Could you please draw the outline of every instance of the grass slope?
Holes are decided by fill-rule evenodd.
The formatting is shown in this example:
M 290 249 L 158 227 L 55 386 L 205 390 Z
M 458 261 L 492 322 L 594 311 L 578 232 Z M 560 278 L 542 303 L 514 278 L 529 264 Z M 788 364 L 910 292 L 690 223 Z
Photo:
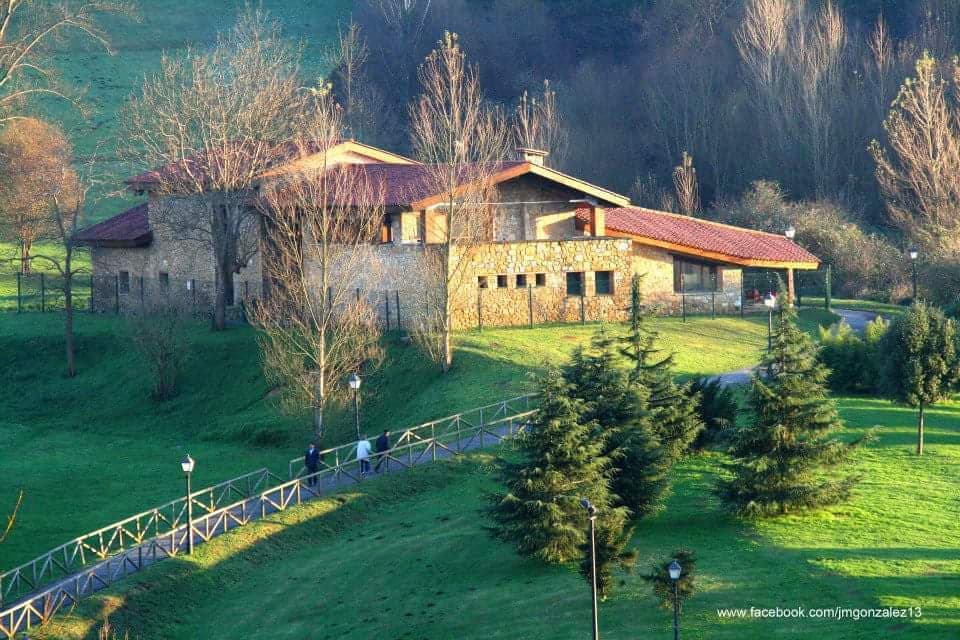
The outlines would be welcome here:
M 287 460 L 297 455 L 312 434 L 309 419 L 279 414 L 262 377 L 254 333 L 249 327 L 215 334 L 199 324 L 189 327 L 193 356 L 182 379 L 182 395 L 162 405 L 148 399 L 149 383 L 143 361 L 129 349 L 123 318 L 83 314 L 77 316 L 78 378 L 63 378 L 62 314 L 0 314 L 0 361 L 11 364 L 0 369 L 0 421 L 0 489 L 0 514 L 18 487 L 27 493 L 16 529 L 0 551 L 0 569 L 16 565 L 75 536 L 172 499 L 183 490 L 178 462 L 187 451 L 198 460 L 194 487 L 205 486 L 266 466 L 285 476 Z M 527 329 L 488 330 L 458 335 L 455 369 L 445 377 L 425 363 L 412 348 L 391 344 L 385 368 L 364 383 L 364 422 L 371 434 L 382 428 L 398 429 L 528 391 L 528 373 L 564 358 L 574 347 L 587 341 L 598 326 L 561 325 Z M 676 319 L 657 320 L 664 350 L 676 352 L 677 369 L 682 375 L 713 374 L 755 363 L 766 341 L 764 318 L 697 319 L 684 324 Z M 325 447 L 352 439 L 353 420 L 350 411 L 334 411 Z M 811 326 L 830 317 L 807 313 L 804 321 Z
M 72 617 L 59 618 L 42 638 L 95 638 L 95 626 L 108 613 L 115 628 L 140 638 L 225 638 L 269 636 L 273 638 L 581 638 L 589 636 L 589 591 L 573 567 L 548 566 L 521 557 L 484 531 L 484 494 L 496 487 L 491 456 L 482 453 L 469 460 L 447 462 L 387 479 L 374 480 L 338 496 L 269 519 L 203 546 L 196 556 L 162 563 L 111 591 L 84 602 Z M 860 455 L 852 468 L 865 478 L 851 503 L 816 512 L 754 522 L 738 520 L 723 513 L 710 491 L 722 457 L 714 453 L 690 457 L 674 471 L 674 489 L 663 511 L 642 523 L 632 543 L 638 551 L 640 572 L 681 545 L 697 551 L 700 592 L 683 607 L 683 637 L 696 639 L 947 638 L 960 634 L 960 589 L 958 585 L 960 530 L 954 488 L 960 465 L 960 402 L 934 409 L 929 424 L 929 454 L 920 459 L 912 454 L 913 413 L 876 400 L 844 398 L 839 401 L 849 438 L 879 422 L 879 439 Z M 639 573 L 621 575 L 623 583 L 614 597 L 601 605 L 601 626 L 604 638 L 669 638 L 671 615 L 656 604 Z M 766 619 L 720 620 L 717 609 L 752 607 L 922 607 L 920 619 L 802 620 Z

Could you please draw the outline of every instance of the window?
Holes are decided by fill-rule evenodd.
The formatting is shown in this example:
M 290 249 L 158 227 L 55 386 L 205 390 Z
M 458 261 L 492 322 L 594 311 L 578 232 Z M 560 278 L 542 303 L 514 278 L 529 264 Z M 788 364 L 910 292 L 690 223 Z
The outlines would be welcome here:
M 584 276 L 583 272 L 568 272 L 566 275 L 566 294 L 572 296 L 579 296 L 584 295 Z
M 166 272 L 159 272 L 159 284 L 162 289 L 169 289 L 169 274 Z
M 386 214 L 382 217 L 380 229 L 379 240 L 380 244 L 393 243 L 393 227 L 392 225 L 393 219 L 391 214 Z
M 118 280 L 119 292 L 122 293 L 129 293 L 130 285 L 130 277 L 128 271 L 120 271 Z
M 613 295 L 613 271 L 599 271 L 595 273 L 595 285 L 596 295 Z
M 544 273 L 539 273 L 535 275 L 535 287 L 541 287 L 546 286 L 546 277 Z
M 488 280 L 487 276 L 478 276 L 478 286 L 480 289 L 484 289 L 488 288 Z
M 508 275 L 497 275 L 497 288 L 508 288 Z
M 698 262 L 674 257 L 674 292 L 705 292 L 718 291 L 722 289 L 722 272 L 716 265 Z
M 527 278 L 526 274 L 516 274 L 516 288 L 527 288 Z

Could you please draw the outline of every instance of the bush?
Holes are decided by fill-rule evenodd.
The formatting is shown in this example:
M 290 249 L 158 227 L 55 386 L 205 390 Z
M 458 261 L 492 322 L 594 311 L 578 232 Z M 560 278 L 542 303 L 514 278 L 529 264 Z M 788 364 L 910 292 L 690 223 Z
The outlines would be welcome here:
M 819 360 L 829 369 L 828 384 L 831 390 L 838 393 L 871 393 L 877 390 L 880 368 L 880 343 L 890 323 L 879 316 L 867 325 L 863 337 L 859 336 L 846 322 L 833 325 L 829 328 L 820 328 L 820 341 Z
M 697 557 L 695 552 L 689 549 L 681 548 L 673 551 L 672 556 L 659 562 L 651 567 L 651 573 L 643 576 L 645 580 L 652 584 L 654 595 L 659 601 L 661 606 L 665 608 L 672 608 L 674 600 L 674 588 L 673 581 L 669 575 L 668 568 L 674 559 L 681 565 L 681 573 L 677 586 L 677 593 L 682 611 L 682 602 L 696 593 L 696 567 Z
M 699 394 L 698 412 L 706 428 L 698 436 L 693 445 L 695 449 L 702 449 L 707 446 L 722 441 L 729 429 L 735 426 L 739 407 L 734 393 L 729 387 L 723 386 L 718 378 L 701 378 L 693 383 L 691 390 L 693 394 Z
M 151 394 L 154 399 L 162 401 L 170 399 L 177 395 L 179 378 L 188 356 L 189 342 L 183 323 L 183 316 L 178 309 L 165 307 L 148 310 L 130 317 L 129 324 L 130 337 L 136 349 L 145 360 L 152 376 L 152 387 Z

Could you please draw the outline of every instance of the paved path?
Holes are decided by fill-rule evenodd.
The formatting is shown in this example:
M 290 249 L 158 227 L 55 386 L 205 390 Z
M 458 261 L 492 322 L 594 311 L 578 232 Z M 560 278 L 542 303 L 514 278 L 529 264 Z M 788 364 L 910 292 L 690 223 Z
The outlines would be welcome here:
M 4 606 L 0 613 L 0 637 L 14 638 L 17 633 L 39 625 L 42 617 L 52 616 L 60 609 L 109 586 L 126 576 L 169 557 L 174 557 L 186 551 L 187 543 L 186 525 L 171 532 L 149 540 L 49 585 L 37 592 Z M 432 462 L 434 456 L 430 449 L 416 452 L 402 445 L 393 450 L 379 473 L 370 473 L 364 478 L 356 471 L 344 466 L 344 471 L 318 480 L 317 484 L 311 487 L 305 482 L 278 494 L 279 486 L 265 490 L 226 513 L 218 515 L 196 514 L 194 520 L 194 545 L 204 544 L 203 538 L 212 539 L 236 528 L 280 511 L 329 494 L 341 488 L 383 475 L 401 472 L 407 468 Z M 512 421 L 493 426 L 435 448 L 435 457 L 439 460 L 498 444 L 513 433 L 516 424 Z
M 833 309 L 834 313 L 839 316 L 856 332 L 862 334 L 865 330 L 867 324 L 876 318 L 878 314 L 874 312 L 860 310 L 840 309 Z M 720 380 L 721 386 L 741 385 L 749 383 L 751 376 L 759 365 L 754 365 L 740 369 L 723 373 L 714 377 Z

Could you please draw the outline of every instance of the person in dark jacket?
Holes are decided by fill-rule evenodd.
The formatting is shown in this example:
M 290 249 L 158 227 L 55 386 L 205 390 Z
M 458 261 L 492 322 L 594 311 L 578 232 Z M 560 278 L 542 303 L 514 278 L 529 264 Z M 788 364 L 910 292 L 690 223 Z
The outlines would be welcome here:
M 311 442 L 305 454 L 304 461 L 304 465 L 308 475 L 315 474 L 318 470 L 320 458 L 319 452 L 314 443 Z M 312 487 L 317 485 L 318 478 L 315 475 L 308 478 L 308 485 Z
M 378 460 L 375 467 L 375 471 L 379 472 L 381 466 L 387 459 L 386 453 L 390 448 L 389 431 L 384 431 L 381 436 L 378 437 L 376 441 L 376 451 Z

